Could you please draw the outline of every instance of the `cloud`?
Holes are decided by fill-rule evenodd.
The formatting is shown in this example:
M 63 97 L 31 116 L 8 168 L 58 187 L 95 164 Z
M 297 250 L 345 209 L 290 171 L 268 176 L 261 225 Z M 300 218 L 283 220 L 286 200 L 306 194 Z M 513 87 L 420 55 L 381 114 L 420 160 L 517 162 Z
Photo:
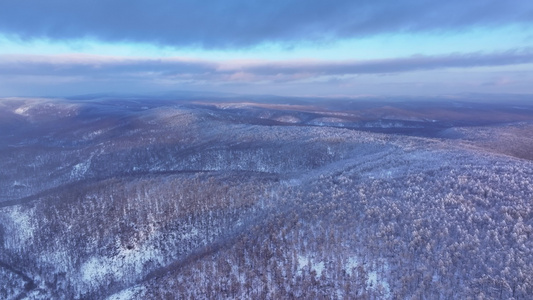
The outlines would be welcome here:
M 314 76 L 323 75 L 384 74 L 397 73 L 424 70 L 430 70 L 448 68 L 467 68 L 474 67 L 512 65 L 529 63 L 533 62 L 533 49 L 517 50 L 516 49 L 503 52 L 487 54 L 481 53 L 455 54 L 436 56 L 417 55 L 410 57 L 378 60 L 356 61 L 326 62 L 296 62 L 282 63 L 276 62 L 272 63 L 252 65 L 244 68 L 243 69 L 258 75 L 289 74 L 314 74 Z
M 64 55 L 44 56 L 22 55 L 6 55 L 0 56 L 0 75 L 13 77 L 20 76 L 40 76 L 63 77 L 90 78 L 102 80 L 132 79 L 139 80 L 165 80 L 210 81 L 214 83 L 241 82 L 287 82 L 321 78 L 331 76 L 348 76 L 370 74 L 397 74 L 418 71 L 460 68 L 508 66 L 533 63 L 533 49 L 515 49 L 509 51 L 493 53 L 473 53 L 432 56 L 415 55 L 410 57 L 376 60 L 349 61 L 216 61 L 194 60 L 182 58 L 162 58 L 158 59 L 140 58 L 127 58 L 85 55 Z
M 76 1 L 66 0 L 2 0 L 0 4 L 0 33 L 20 39 L 33 39 L 72 40 L 88 38 L 109 42 L 138 42 L 174 46 L 198 46 L 206 48 L 237 48 L 257 45 L 263 43 L 281 43 L 289 46 L 301 42 L 326 41 L 330 40 L 400 32 L 427 32 L 457 30 L 478 26 L 498 26 L 510 24 L 533 24 L 533 1 L 461 0 L 436 1 L 430 0 L 403 0 L 393 1 L 347 0 L 332 1 L 318 0 L 295 0 L 273 1 L 249 0 L 206 0 L 202 1 L 188 0 L 162 0 L 158 1 L 136 0 L 80 0 Z
M 15 76 L 65 76 L 108 77 L 143 76 L 149 74 L 160 76 L 169 76 L 191 74 L 199 75 L 216 70 L 217 64 L 213 62 L 188 60 L 189 59 L 152 59 L 111 57 L 88 55 L 51 55 L 47 56 L 31 55 L 2 55 L 0 58 L 0 74 Z

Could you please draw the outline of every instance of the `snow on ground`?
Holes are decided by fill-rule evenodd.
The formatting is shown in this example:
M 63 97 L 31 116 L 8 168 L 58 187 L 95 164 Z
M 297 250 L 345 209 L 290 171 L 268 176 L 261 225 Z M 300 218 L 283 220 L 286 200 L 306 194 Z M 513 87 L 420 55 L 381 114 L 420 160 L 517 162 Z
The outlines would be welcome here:
M 22 106 L 17 108 L 14 112 L 16 114 L 20 115 L 27 116 L 26 112 L 32 107 L 29 105 L 24 105 Z
M 369 262 L 363 265 L 368 276 L 366 284 L 368 289 L 376 290 L 381 286 L 383 289 L 384 294 L 384 298 L 391 298 L 390 290 L 390 286 L 388 282 L 384 276 L 378 273 L 376 270 L 368 269 L 371 266 L 375 266 L 375 264 Z M 357 271 L 357 267 L 363 263 L 357 256 L 353 256 L 348 258 L 344 266 L 344 270 L 349 274 L 354 275 Z M 385 272 L 390 268 L 386 262 L 379 262 L 384 265 L 383 269 Z
M 391 296 L 390 290 L 390 286 L 386 278 L 384 277 L 382 273 L 378 273 L 376 270 L 372 270 L 368 272 L 367 286 L 370 290 L 371 289 L 377 290 L 381 288 L 382 289 L 384 298 L 390 298 Z M 388 264 L 386 263 L 385 262 L 384 270 L 388 270 L 389 268 Z
M 147 239 L 144 243 L 135 245 L 130 249 L 121 245 L 119 240 L 116 241 L 118 253 L 112 257 L 104 256 L 95 256 L 91 257 L 83 263 L 79 271 L 80 280 L 83 283 L 80 292 L 91 289 L 95 286 L 103 285 L 111 278 L 121 281 L 130 280 L 134 280 L 143 274 L 145 264 L 149 262 L 159 265 L 163 265 L 168 262 L 164 260 L 168 257 L 157 246 L 156 240 L 159 238 L 159 234 L 154 234 Z M 199 234 L 197 228 L 191 227 L 188 231 L 178 238 L 183 241 L 194 238 Z
M 289 123 L 293 124 L 300 123 L 301 121 L 300 119 L 294 116 L 286 115 L 284 116 L 282 116 L 274 119 L 277 121 L 285 123 Z
M 106 300 L 121 300 L 140 299 L 144 299 L 146 291 L 146 288 L 142 286 L 135 286 L 121 291 L 106 298 Z
M 12 99 L 20 103 L 13 111 L 15 114 L 26 117 L 31 117 L 37 115 L 48 115 L 51 113 L 55 117 L 69 117 L 77 114 L 79 109 L 79 104 L 63 102 L 53 102 L 48 99 L 38 98 L 19 98 L 15 99 Z
M 2 213 L 0 209 L 0 218 L 6 217 L 4 231 L 5 229 L 4 247 L 8 249 L 18 249 L 25 248 L 25 245 L 31 245 L 33 238 L 35 229 L 32 223 L 34 216 L 34 210 L 22 208 L 18 205 L 13 207 L 5 208 L 6 213 Z
M 73 178 L 77 178 L 81 177 L 89 170 L 91 163 L 91 159 L 89 159 L 85 161 L 77 164 L 73 166 L 71 173 L 71 177 Z
M 316 272 L 318 278 L 319 277 L 321 276 L 325 266 L 324 267 L 324 262 L 320 261 L 314 261 L 310 256 L 304 255 L 298 255 L 298 271 L 301 272 L 306 268 L 309 267 Z
M 90 258 L 81 266 L 80 270 L 81 280 L 89 286 L 95 283 L 102 284 L 108 280 L 105 278 L 109 277 L 120 280 L 129 277 L 134 274 L 138 275 L 142 273 L 144 264 L 149 261 L 159 261 L 165 256 L 161 251 L 150 246 L 150 243 L 145 243 L 144 245 L 136 247 L 135 249 L 126 249 L 122 247 L 119 248 L 119 253 L 113 257 L 101 256 L 94 256 Z
M 348 258 L 346 264 L 344 265 L 344 269 L 346 273 L 351 274 L 353 274 L 354 271 L 360 263 L 360 259 L 356 256 L 354 256 Z

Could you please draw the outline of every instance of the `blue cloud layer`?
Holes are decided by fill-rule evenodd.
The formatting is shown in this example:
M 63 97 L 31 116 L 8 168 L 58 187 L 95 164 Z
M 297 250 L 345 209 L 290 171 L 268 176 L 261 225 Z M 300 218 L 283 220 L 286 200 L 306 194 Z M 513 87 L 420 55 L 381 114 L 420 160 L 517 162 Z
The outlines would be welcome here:
M 206 0 L 202 1 L 188 0 L 162 0 L 158 1 L 136 0 L 75 0 L 2 0 L 0 4 L 0 33 L 23 39 L 45 38 L 56 40 L 66 40 L 89 38 L 110 42 L 143 42 L 174 46 L 198 46 L 206 48 L 238 48 L 269 42 L 291 45 L 303 41 L 327 41 L 333 39 L 358 37 L 385 33 L 459 30 L 477 26 L 497 26 L 509 24 L 533 23 L 533 1 L 455 0 L 441 1 L 423 0 L 374 1 L 370 0 L 342 0 L 338 1 L 310 0 L 259 1 L 255 0 Z
M 58 76 L 73 77 L 77 76 L 105 78 L 135 77 L 166 78 L 174 78 L 179 77 L 197 80 L 234 81 L 255 81 L 274 80 L 281 78 L 286 81 L 325 76 L 402 73 L 416 71 L 455 68 L 490 67 L 533 63 L 533 49 L 513 49 L 503 52 L 454 54 L 435 56 L 418 55 L 409 57 L 379 60 L 353 61 L 228 61 L 224 62 L 180 59 L 180 58 L 151 59 L 141 58 L 124 58 L 93 56 L 38 56 L 22 55 L 18 56 L 8 55 L 0 56 L 0 75 L 11 76 Z

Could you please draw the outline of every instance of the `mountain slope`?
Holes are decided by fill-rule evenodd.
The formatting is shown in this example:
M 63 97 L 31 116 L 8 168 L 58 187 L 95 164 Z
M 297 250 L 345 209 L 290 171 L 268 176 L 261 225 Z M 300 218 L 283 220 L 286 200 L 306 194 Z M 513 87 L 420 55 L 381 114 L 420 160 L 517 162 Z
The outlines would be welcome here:
M 477 296 L 485 298 L 525 298 L 533 293 L 533 256 L 531 235 L 533 231 L 533 162 L 521 153 L 532 144 L 526 138 L 514 148 L 506 139 L 486 142 L 491 133 L 530 132 L 526 112 L 514 123 L 498 120 L 488 125 L 480 121 L 442 120 L 416 117 L 404 122 L 409 110 L 403 103 L 392 109 L 388 103 L 383 113 L 361 119 L 366 107 L 338 112 L 316 104 L 311 106 L 192 103 L 168 101 L 107 100 L 3 99 L 0 113 L 11 118 L 1 125 L 0 164 L 0 254 L 1 299 L 81 298 L 85 299 L 202 298 L 463 298 Z M 402 109 L 403 117 L 385 115 Z M 395 127 L 375 128 L 394 121 Z

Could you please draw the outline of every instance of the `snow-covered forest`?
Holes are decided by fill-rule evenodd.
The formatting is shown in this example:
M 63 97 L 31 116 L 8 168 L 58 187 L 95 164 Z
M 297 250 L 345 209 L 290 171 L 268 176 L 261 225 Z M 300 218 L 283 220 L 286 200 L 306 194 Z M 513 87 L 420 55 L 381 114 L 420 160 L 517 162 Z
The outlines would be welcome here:
M 340 110 L 318 103 L 212 102 L 128 99 L 96 99 L 70 100 L 10 98 L 0 100 L 0 299 L 378 299 L 529 299 L 533 291 L 533 106 L 522 105 L 445 103 L 414 106 L 404 103 L 368 104 L 345 104 Z

